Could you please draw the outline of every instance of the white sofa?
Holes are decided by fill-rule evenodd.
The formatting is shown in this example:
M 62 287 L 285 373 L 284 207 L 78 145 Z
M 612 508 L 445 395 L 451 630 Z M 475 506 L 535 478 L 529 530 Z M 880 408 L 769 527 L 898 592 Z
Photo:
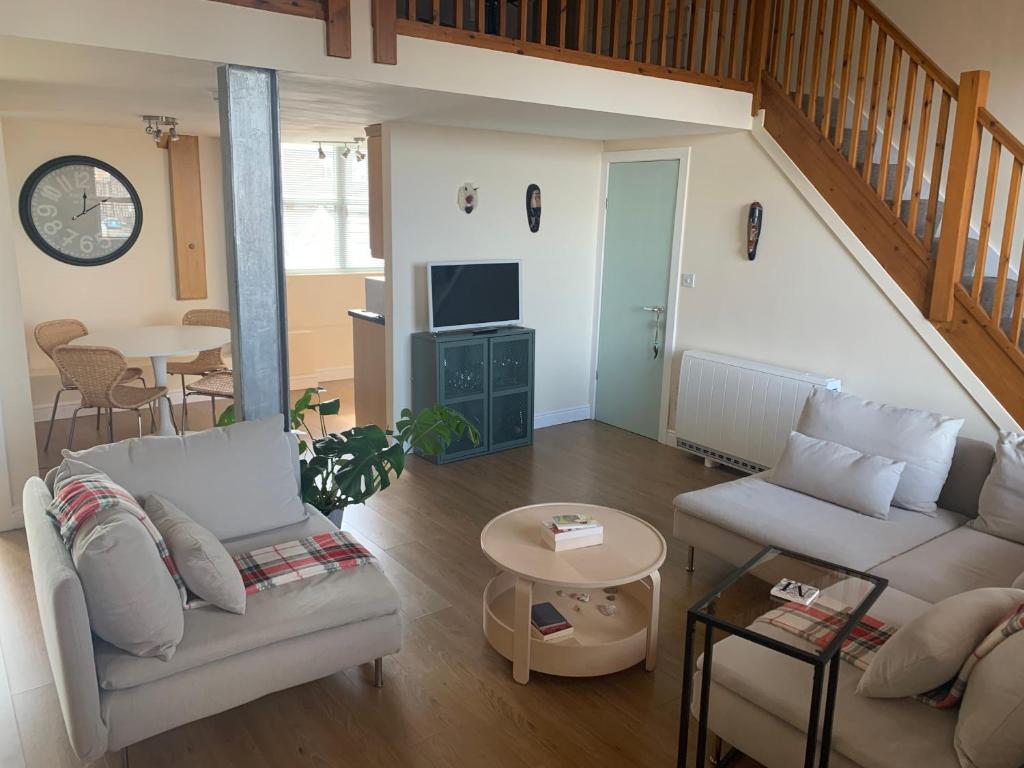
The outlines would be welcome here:
M 938 601 L 961 592 L 988 586 L 1009 587 L 1024 573 L 1024 545 L 988 535 L 965 525 L 977 515 L 978 496 L 994 460 L 992 446 L 960 437 L 936 518 L 892 508 L 889 520 L 878 520 L 768 483 L 757 475 L 675 497 L 674 535 L 698 551 L 707 551 L 737 566 L 743 564 L 765 545 L 775 545 L 883 576 L 890 582 L 870 614 L 900 627 Z M 733 636 L 716 643 L 711 684 L 710 730 L 768 768 L 786 768 L 803 764 L 812 669 L 807 665 Z M 912 764 L 937 768 L 961 768 L 953 744 L 958 711 L 934 709 L 909 699 L 876 699 L 854 694 L 862 671 L 844 662 L 841 666 L 830 764 L 839 768 L 904 768 Z M 778 628 L 759 626 L 791 642 L 801 642 Z
M 91 760 L 183 724 L 229 709 L 267 694 L 326 676 L 353 665 L 377 660 L 400 649 L 401 634 L 398 594 L 375 563 L 282 586 L 248 596 L 245 615 L 235 615 L 210 606 L 184 611 L 184 637 L 169 661 L 129 654 L 92 635 L 84 591 L 71 558 L 46 510 L 52 498 L 52 474 L 45 480 L 33 477 L 24 488 L 24 513 L 36 593 L 51 668 L 71 745 L 82 760 Z M 80 452 L 73 457 L 103 471 L 141 500 L 154 491 L 182 506 L 196 521 L 216 534 L 233 554 L 337 529 L 314 508 L 290 505 L 287 519 L 276 502 L 298 494 L 298 459 L 295 437 L 281 431 L 279 418 L 268 429 L 254 421 L 183 437 L 144 437 Z M 222 534 L 255 526 L 262 529 L 231 537 Z M 277 465 L 274 472 L 261 471 L 269 455 Z

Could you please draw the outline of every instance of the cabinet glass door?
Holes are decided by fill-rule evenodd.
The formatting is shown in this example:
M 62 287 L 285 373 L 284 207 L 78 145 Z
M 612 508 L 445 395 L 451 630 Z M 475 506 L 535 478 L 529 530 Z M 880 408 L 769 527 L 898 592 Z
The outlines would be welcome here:
M 495 394 L 491 401 L 491 446 L 493 450 L 510 447 L 527 443 L 531 437 L 532 427 L 530 421 L 529 390 L 509 393 Z
M 531 378 L 532 353 L 530 336 L 517 336 L 506 338 L 491 339 L 491 385 L 493 393 L 528 388 Z
M 464 400 L 455 404 L 451 408 L 462 413 L 480 432 L 480 442 L 475 446 L 468 437 L 458 439 L 451 443 L 444 453 L 445 460 L 460 458 L 478 453 L 485 453 L 488 449 L 488 439 L 486 417 L 486 409 L 487 401 L 482 398 Z
M 481 397 L 486 394 L 487 380 L 487 341 L 486 339 L 444 343 L 441 350 L 441 388 L 442 402 L 446 403 L 469 397 Z

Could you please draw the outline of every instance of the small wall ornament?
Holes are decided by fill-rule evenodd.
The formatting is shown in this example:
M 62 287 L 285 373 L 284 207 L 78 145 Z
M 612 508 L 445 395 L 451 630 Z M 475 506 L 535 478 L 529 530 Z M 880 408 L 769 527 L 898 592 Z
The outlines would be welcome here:
M 748 260 L 752 261 L 756 258 L 757 248 L 761 233 L 763 221 L 763 206 L 758 202 L 753 202 L 749 207 L 747 227 L 747 254 Z
M 540 227 L 541 213 L 541 192 L 540 187 L 536 184 L 531 184 L 527 186 L 526 195 L 526 212 L 528 224 L 530 231 L 534 233 L 538 232 Z
M 470 182 L 466 182 L 460 186 L 458 193 L 458 208 L 467 214 L 471 214 L 479 204 L 478 186 Z

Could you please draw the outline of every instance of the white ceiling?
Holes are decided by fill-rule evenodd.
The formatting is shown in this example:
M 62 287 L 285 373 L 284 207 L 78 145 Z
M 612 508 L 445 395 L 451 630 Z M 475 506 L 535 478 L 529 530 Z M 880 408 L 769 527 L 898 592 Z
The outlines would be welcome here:
M 218 63 L 0 36 L 0 116 L 141 128 L 140 114 L 172 115 L 179 119 L 182 132 L 214 136 L 219 134 L 216 71 Z M 363 135 L 363 127 L 372 123 L 401 120 L 433 124 L 586 139 L 617 139 L 668 136 L 706 131 L 706 127 L 686 123 L 524 103 L 494 98 L 473 97 L 390 85 L 280 73 L 280 100 L 282 135 L 286 141 L 340 140 Z

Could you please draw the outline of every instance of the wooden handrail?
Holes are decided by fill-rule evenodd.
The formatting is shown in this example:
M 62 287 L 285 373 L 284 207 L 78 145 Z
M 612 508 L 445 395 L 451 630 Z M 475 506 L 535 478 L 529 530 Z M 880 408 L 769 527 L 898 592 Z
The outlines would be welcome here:
M 954 310 L 954 288 L 960 279 L 970 223 L 980 146 L 979 110 L 984 107 L 987 100 L 990 73 L 983 71 L 972 71 L 961 74 L 945 198 L 945 208 L 934 274 L 929 314 L 931 320 L 937 322 L 951 322 Z

